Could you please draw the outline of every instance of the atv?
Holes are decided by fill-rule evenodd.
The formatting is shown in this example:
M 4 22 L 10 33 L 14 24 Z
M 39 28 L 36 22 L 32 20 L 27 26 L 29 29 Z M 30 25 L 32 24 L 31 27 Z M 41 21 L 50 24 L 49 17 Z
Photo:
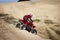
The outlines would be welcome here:
M 22 20 L 20 20 L 16 25 L 16 27 L 22 30 L 28 30 L 26 31 L 30 32 L 34 34 L 37 34 L 37 30 L 33 28 L 29 27 L 31 26 L 29 24 L 27 28 Z

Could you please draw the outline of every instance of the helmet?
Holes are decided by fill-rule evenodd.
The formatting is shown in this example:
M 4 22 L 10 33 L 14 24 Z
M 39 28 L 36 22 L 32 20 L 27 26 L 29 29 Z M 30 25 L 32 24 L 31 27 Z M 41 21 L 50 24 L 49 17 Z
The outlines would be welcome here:
M 32 17 L 32 15 L 25 15 L 23 18 L 23 20 L 27 20 L 27 19 Z

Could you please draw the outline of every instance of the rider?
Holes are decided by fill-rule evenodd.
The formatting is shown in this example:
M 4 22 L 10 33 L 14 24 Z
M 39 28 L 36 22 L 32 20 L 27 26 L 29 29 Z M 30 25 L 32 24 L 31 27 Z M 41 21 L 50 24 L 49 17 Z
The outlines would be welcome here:
M 29 28 L 35 28 L 34 23 L 33 25 L 33 20 L 31 19 L 32 17 L 32 15 L 26 15 L 23 17 L 23 21 L 28 30 L 30 30 L 27 28 L 31 27 Z

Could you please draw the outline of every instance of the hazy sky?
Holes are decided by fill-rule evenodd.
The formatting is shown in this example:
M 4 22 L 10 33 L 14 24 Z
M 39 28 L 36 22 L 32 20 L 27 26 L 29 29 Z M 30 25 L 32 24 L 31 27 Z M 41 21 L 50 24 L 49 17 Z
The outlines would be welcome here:
M 0 0 L 0 3 L 12 2 L 17 2 L 19 0 Z

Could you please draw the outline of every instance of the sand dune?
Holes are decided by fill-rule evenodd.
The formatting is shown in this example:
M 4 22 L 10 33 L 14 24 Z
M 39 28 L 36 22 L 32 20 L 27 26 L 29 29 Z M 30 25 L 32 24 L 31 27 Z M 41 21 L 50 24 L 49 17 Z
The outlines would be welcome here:
M 1 22 L 0 27 L 0 40 L 46 40 L 48 39 L 44 39 L 38 36 L 28 32 L 24 30 L 19 30 L 21 29 L 15 28 L 16 27 L 12 24 L 9 24 L 2 20 L 0 20 L 0 24 Z
M 8 16 L 11 15 L 10 17 L 13 16 L 14 18 L 19 19 L 20 18 L 22 19 L 24 15 L 26 15 L 26 14 L 32 14 L 33 15 L 33 18 L 32 19 L 39 19 L 40 20 L 40 22 L 34 22 L 35 25 L 36 25 L 36 29 L 37 29 L 38 33 L 37 35 L 32 34 L 27 32 L 27 31 L 24 31 L 24 30 L 22 31 L 16 28 L 15 28 L 15 26 L 17 24 L 13 25 L 15 23 L 11 19 L 9 19 L 9 17 L 7 19 L 9 20 L 6 21 L 6 20 L 3 20 L 1 19 L 1 21 L 0 22 L 2 22 L 0 23 L 0 26 L 2 30 L 6 28 L 7 29 L 8 33 L 7 32 L 6 33 L 0 32 L 1 34 L 0 35 L 2 36 L 0 38 L 1 40 L 48 40 L 48 39 L 51 39 L 51 40 L 60 40 L 60 29 L 59 29 L 60 28 L 60 17 L 59 16 L 60 16 L 59 12 L 60 13 L 60 7 L 59 7 L 60 6 L 59 3 L 58 3 L 55 1 L 55 2 L 52 1 L 52 4 L 51 1 L 48 2 L 48 1 L 47 2 L 42 2 L 40 3 L 40 2 L 37 3 L 37 2 L 36 3 L 29 2 L 27 1 L 27 2 L 19 2 L 19 3 L 8 3 L 8 4 L 3 4 L 3 5 L 1 5 L 0 10 L 1 10 L 0 14 L 10 14 Z M 45 20 L 52 20 L 50 21 L 50 24 L 47 24 L 45 23 Z M 3 19 L 5 19 L 5 17 Z M 1 24 L 1 23 L 3 23 Z M 1 17 L 2 18 L 2 17 Z M 18 21 L 18 20 L 17 20 Z M 53 23 L 52 22 L 53 22 Z M 52 23 L 52 24 L 51 23 Z

